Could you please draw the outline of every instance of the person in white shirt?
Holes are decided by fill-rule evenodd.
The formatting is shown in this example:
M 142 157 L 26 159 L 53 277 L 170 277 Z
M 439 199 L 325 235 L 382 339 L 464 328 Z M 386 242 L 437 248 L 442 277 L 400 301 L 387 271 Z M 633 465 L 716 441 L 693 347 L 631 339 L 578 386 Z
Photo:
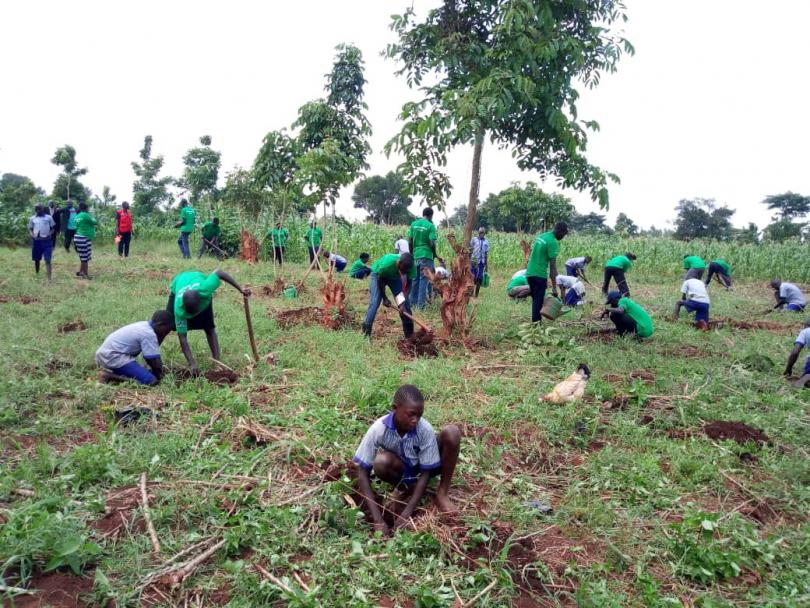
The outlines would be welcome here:
M 784 374 L 785 377 L 790 377 L 794 366 L 802 349 L 806 347 L 810 348 L 810 320 L 807 320 L 794 342 L 794 347 L 789 356 Z M 804 387 L 810 379 L 810 355 L 806 361 L 802 376 L 795 382 L 795 386 L 800 387 Z
M 681 288 L 681 297 L 676 303 L 674 313 L 674 319 L 678 320 L 682 306 L 691 313 L 695 313 L 695 326 L 699 329 L 707 330 L 708 326 L 710 306 L 710 299 L 705 284 L 699 278 L 691 278 L 684 281 Z
M 587 281 L 585 274 L 585 268 L 592 260 L 591 256 L 582 256 L 568 259 L 565 263 L 566 274 L 573 277 L 577 277 Z
M 556 284 L 560 290 L 560 295 L 565 305 L 573 307 L 583 305 L 585 296 L 585 285 L 575 276 L 569 276 L 558 274 L 556 278 Z
M 774 280 L 769 284 L 774 290 L 774 295 L 777 302 L 773 309 L 778 309 L 797 312 L 803 312 L 807 303 L 804 295 L 796 285 L 778 280 Z
M 42 257 L 44 257 L 48 281 L 52 279 L 52 264 L 53 236 L 55 233 L 55 222 L 51 215 L 47 214 L 43 205 L 37 204 L 35 207 L 35 214 L 29 218 L 28 227 L 28 231 L 32 241 L 32 259 L 35 265 L 35 272 L 39 274 Z
M 330 266 L 334 266 L 334 267 L 337 272 L 341 272 L 346 269 L 347 263 L 347 259 L 344 257 L 334 253 L 324 250 L 322 253 L 323 257 L 327 259 Z
M 403 238 L 402 235 L 398 235 L 394 245 L 395 252 L 399 254 L 406 253 L 410 253 L 410 249 L 409 244 L 407 239 Z

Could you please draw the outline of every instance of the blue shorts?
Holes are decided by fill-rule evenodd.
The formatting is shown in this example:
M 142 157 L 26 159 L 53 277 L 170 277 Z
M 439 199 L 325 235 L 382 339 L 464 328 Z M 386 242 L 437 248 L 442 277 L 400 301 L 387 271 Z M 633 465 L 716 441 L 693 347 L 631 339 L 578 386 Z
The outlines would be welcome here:
M 32 240 L 32 260 L 35 262 L 40 262 L 44 256 L 46 264 L 52 263 L 53 240 L 49 238 L 47 239 L 36 239 Z
M 131 361 L 131 362 L 121 367 L 109 370 L 117 375 L 136 380 L 138 383 L 146 385 L 154 385 L 157 381 L 156 377 L 148 370 L 135 361 Z
M 574 307 L 578 305 L 581 300 L 581 298 L 574 289 L 568 289 L 565 296 L 564 303 L 565 305 Z
M 567 276 L 577 276 L 577 267 L 573 266 L 566 265 L 565 267 Z
M 710 306 L 708 303 L 691 301 L 686 301 L 683 306 L 690 312 L 695 312 L 695 321 L 707 321 L 708 323 Z
M 787 304 L 784 308 L 786 310 L 798 312 L 803 312 L 805 307 L 804 305 L 796 304 Z
M 347 264 L 348 263 L 337 260 L 334 263 L 335 269 L 337 272 L 341 272 L 345 270 Z
M 808 357 L 805 364 L 804 370 L 804 374 L 810 374 L 810 356 L 808 356 Z

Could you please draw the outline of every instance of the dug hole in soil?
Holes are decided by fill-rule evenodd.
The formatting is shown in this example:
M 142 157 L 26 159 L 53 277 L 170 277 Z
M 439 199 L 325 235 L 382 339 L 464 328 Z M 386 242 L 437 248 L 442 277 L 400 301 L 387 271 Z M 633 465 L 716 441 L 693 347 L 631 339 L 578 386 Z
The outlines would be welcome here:
M 226 386 L 234 384 L 239 380 L 240 376 L 235 372 L 228 370 L 209 370 L 200 375 L 210 382 L 222 386 Z M 179 380 L 183 381 L 195 378 L 195 376 L 188 370 L 182 369 L 174 371 L 174 374 Z
M 712 421 L 703 426 L 703 431 L 709 438 L 719 440 L 729 439 L 743 445 L 750 441 L 756 443 L 757 445 L 772 444 L 771 440 L 762 430 L 748 425 L 744 423 L 731 421 Z
M 105 499 L 105 515 L 93 522 L 92 526 L 105 538 L 117 538 L 122 531 L 136 533 L 142 533 L 145 529 L 145 523 L 141 517 L 135 518 L 134 513 L 140 506 L 141 497 L 139 486 L 126 486 L 109 491 Z
M 0 295 L 0 303 L 4 303 L 17 302 L 24 305 L 38 303 L 39 299 L 35 297 L 26 295 L 16 296 Z
M 57 326 L 58 333 L 62 334 L 79 331 L 83 331 L 87 329 L 86 325 L 81 319 L 77 319 L 74 321 L 63 324 Z
M 402 358 L 408 358 L 412 359 L 420 357 L 436 358 L 439 354 L 439 349 L 433 341 L 434 336 L 432 332 L 426 332 L 421 329 L 418 332 L 407 338 L 401 338 L 397 343 L 397 348 Z
M 13 601 L 9 600 L 3 601 L 2 608 L 84 608 L 92 605 L 81 598 L 87 598 L 94 588 L 94 578 L 92 572 L 86 572 L 81 576 L 77 576 L 70 573 L 57 571 L 37 575 L 30 582 L 27 589 L 36 590 L 37 594 L 16 596 Z

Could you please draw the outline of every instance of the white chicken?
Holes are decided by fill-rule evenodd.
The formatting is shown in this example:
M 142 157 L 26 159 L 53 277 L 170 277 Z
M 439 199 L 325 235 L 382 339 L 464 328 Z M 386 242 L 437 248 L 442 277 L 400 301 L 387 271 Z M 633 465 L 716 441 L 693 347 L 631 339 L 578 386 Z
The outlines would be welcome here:
M 551 392 L 541 398 L 541 401 L 557 404 L 569 403 L 580 399 L 583 397 L 588 380 L 590 376 L 590 370 L 586 364 L 580 364 L 574 372 L 564 380 L 558 383 Z

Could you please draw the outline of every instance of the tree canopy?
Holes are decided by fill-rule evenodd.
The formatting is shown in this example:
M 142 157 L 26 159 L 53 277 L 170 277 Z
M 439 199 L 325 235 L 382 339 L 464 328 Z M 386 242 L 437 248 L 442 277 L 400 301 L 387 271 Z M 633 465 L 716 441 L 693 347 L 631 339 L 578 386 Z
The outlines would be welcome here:
M 581 214 L 574 212 L 568 221 L 569 228 L 576 232 L 591 234 L 607 234 L 612 233 L 612 229 L 607 225 L 605 215 L 594 212 L 590 212 L 586 214 Z
M 538 171 L 542 178 L 556 175 L 561 186 L 588 191 L 604 208 L 609 204 L 607 182 L 618 178 L 589 163 L 585 157 L 588 130 L 598 129 L 597 122 L 579 120 L 576 103 L 579 96 L 576 86 L 596 87 L 603 73 L 614 71 L 623 53 L 634 51 L 628 41 L 611 31 L 611 25 L 626 18 L 621 0 L 534 2 L 491 0 L 446 0 L 419 22 L 412 8 L 394 17 L 391 26 L 399 40 L 387 48 L 387 55 L 399 61 L 409 86 L 418 87 L 423 97 L 403 106 L 400 116 L 404 123 L 400 132 L 387 144 L 386 151 L 400 151 L 405 158 L 400 170 L 415 190 L 433 205 L 441 206 L 452 190 L 448 177 L 442 171 L 449 150 L 461 144 L 474 144 L 472 179 L 464 241 L 468 240 L 475 221 L 483 142 L 487 138 L 500 147 L 513 147 L 519 168 Z
M 196 202 L 204 195 L 215 195 L 217 191 L 217 184 L 221 162 L 221 153 L 210 148 L 212 140 L 210 136 L 204 134 L 199 140 L 201 145 L 190 149 L 183 157 L 185 168 L 182 176 L 178 182 L 179 186 L 188 190 L 191 201 Z
M 21 212 L 29 209 L 32 205 L 37 197 L 44 195 L 44 191 L 36 186 L 32 180 L 28 177 L 11 173 L 4 173 L 0 179 L 0 202 L 5 209 L 15 212 Z
M 762 202 L 768 209 L 777 211 L 773 221 L 784 220 L 791 221 L 795 219 L 803 217 L 810 212 L 810 197 L 804 196 L 789 191 L 782 194 L 767 196 Z
M 77 184 L 77 178 L 87 174 L 88 168 L 80 168 L 76 159 L 76 151 L 74 147 L 70 145 L 65 145 L 57 149 L 51 160 L 52 163 L 60 167 L 63 172 L 55 182 L 52 196 L 67 200 L 73 198 L 81 202 L 85 202 L 90 195 L 90 191 L 80 184 L 77 190 L 77 196 L 74 197 L 71 190 L 74 180 Z
M 614 231 L 623 236 L 635 236 L 639 234 L 639 228 L 631 218 L 624 213 L 619 213 L 614 224 Z
M 140 162 L 134 161 L 131 165 L 136 178 L 133 184 L 133 208 L 140 214 L 150 214 L 164 205 L 171 203 L 172 196 L 169 190 L 173 180 L 170 176 L 159 177 L 159 173 L 163 169 L 164 159 L 162 155 L 152 157 L 152 149 L 153 139 L 150 134 L 144 137 L 144 144 L 139 153 Z
M 677 215 L 675 224 L 676 228 L 673 237 L 679 240 L 689 240 L 697 238 L 724 240 L 730 240 L 733 236 L 733 229 L 730 219 L 736 211 L 724 206 L 718 207 L 713 199 L 696 198 L 694 199 L 682 199 L 676 207 Z
M 376 175 L 361 179 L 356 185 L 352 197 L 355 208 L 364 209 L 369 215 L 369 219 L 376 224 L 404 224 L 409 223 L 415 218 L 408 208 L 412 202 L 406 182 L 400 175 L 394 172 L 390 172 L 384 176 Z
M 548 229 L 557 221 L 568 221 L 574 212 L 574 208 L 569 199 L 561 194 L 549 194 L 544 192 L 533 182 L 527 182 L 525 186 L 516 183 L 496 194 L 490 194 L 478 210 L 478 223 L 491 229 L 512 232 L 533 232 Z M 462 216 L 457 212 L 454 216 L 455 221 L 466 220 L 468 212 L 465 208 Z

